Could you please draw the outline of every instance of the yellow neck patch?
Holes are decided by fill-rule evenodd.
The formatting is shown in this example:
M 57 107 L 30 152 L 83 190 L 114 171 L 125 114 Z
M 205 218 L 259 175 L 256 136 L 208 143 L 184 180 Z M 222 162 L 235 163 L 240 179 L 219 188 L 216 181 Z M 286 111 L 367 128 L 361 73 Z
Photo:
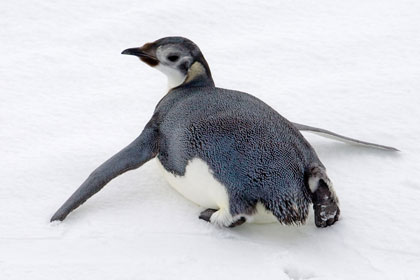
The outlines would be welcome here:
M 184 82 L 185 83 L 189 82 L 202 75 L 205 75 L 205 69 L 203 65 L 199 62 L 194 62 L 193 64 L 188 71 L 187 77 Z

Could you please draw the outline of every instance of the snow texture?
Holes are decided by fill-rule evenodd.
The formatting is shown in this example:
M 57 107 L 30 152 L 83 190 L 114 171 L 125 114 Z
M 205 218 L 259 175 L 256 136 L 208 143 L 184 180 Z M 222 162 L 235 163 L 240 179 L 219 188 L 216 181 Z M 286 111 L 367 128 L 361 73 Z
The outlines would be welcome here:
M 420 2 L 415 0 L 295 1 L 185 1 L 1 0 L 0 9 L 0 279 L 255 279 L 263 277 L 267 279 L 420 279 L 420 224 L 417 209 L 420 196 L 420 16 Z M 306 225 L 299 227 L 248 224 L 232 229 L 219 229 L 198 219 L 201 208 L 188 201 L 168 186 L 153 161 L 112 181 L 107 187 L 74 212 L 62 223 L 49 224 L 49 218 L 90 173 L 93 169 L 127 144 L 140 133 L 166 89 L 165 77 L 133 57 L 120 55 L 121 51 L 168 35 L 180 35 L 191 39 L 200 46 L 211 68 L 217 86 L 245 91 L 262 99 L 290 120 L 327 129 L 352 137 L 397 147 L 403 152 L 395 153 L 347 145 L 312 135 L 306 135 L 327 168 L 341 202 L 342 218 L 336 225 L 325 229 L 315 228 L 312 213 Z

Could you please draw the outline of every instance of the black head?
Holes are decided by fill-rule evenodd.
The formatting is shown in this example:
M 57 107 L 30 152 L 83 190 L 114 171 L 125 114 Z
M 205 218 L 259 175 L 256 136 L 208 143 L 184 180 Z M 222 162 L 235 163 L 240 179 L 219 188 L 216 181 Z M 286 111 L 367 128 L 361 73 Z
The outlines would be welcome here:
M 134 55 L 139 57 L 142 61 L 164 73 L 168 78 L 169 87 L 173 88 L 178 86 L 184 84 L 214 85 L 209 67 L 200 50 L 197 45 L 187 38 L 179 37 L 165 37 L 154 42 L 146 44 L 139 48 L 132 48 L 124 50 L 122 54 Z

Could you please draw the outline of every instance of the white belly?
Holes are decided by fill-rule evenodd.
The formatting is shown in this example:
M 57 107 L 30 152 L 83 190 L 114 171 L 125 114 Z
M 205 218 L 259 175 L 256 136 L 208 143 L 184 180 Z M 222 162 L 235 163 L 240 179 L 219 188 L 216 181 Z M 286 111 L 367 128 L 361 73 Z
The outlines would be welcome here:
M 162 171 L 165 178 L 171 186 L 186 198 L 203 207 L 215 209 L 229 209 L 229 201 L 226 189 L 220 182 L 216 180 L 212 173 L 212 171 L 204 161 L 198 158 L 195 158 L 188 162 L 184 176 L 177 176 L 167 171 L 158 159 L 156 161 Z M 262 204 L 258 203 L 256 213 L 251 216 L 247 216 L 247 222 L 262 223 L 269 223 L 277 221 L 271 212 L 267 211 Z

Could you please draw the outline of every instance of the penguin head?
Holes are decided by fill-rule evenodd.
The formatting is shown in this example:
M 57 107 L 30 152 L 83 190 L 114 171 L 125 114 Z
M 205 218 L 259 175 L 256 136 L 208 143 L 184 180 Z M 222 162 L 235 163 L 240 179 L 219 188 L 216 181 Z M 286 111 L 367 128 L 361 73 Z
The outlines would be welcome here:
M 200 86 L 214 86 L 214 84 L 209 67 L 200 50 L 197 45 L 187 38 L 179 37 L 166 37 L 144 45 L 138 48 L 130 48 L 123 51 L 122 54 L 133 55 L 139 57 L 141 61 L 157 69 L 163 73 L 168 77 L 168 86 L 170 90 L 181 85 Z

